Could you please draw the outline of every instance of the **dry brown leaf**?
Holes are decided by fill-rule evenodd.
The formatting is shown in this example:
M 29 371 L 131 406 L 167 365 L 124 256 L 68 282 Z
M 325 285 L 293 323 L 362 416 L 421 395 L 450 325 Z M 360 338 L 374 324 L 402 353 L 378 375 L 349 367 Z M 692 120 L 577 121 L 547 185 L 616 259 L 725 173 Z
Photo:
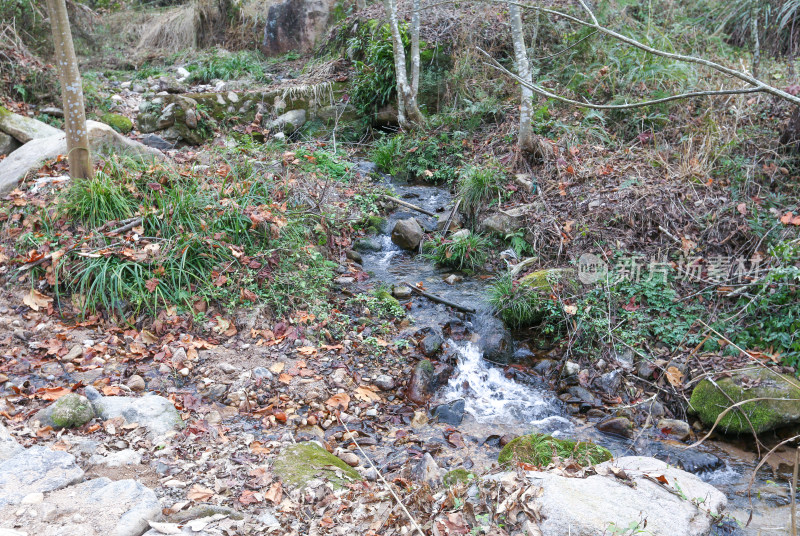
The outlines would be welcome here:
M 676 387 L 681 387 L 683 379 L 683 374 L 678 368 L 674 366 L 669 366 L 666 371 L 666 377 L 670 384 Z
M 354 394 L 357 399 L 366 402 L 380 402 L 381 400 L 380 396 L 376 394 L 377 388 L 369 385 L 362 385 L 356 389 Z
M 283 371 L 285 367 L 285 363 L 281 362 L 278 362 L 269 367 L 269 369 L 273 374 L 279 374 Z
M 211 489 L 195 484 L 189 491 L 187 494 L 187 498 L 192 501 L 202 502 L 207 500 L 214 496 L 214 493 Z
M 339 393 L 332 396 L 326 401 L 326 405 L 332 409 L 336 409 L 339 408 L 345 411 L 347 410 L 350 402 L 350 396 L 345 393 Z
M 38 311 L 43 308 L 47 308 L 48 304 L 53 301 L 53 298 L 47 296 L 35 289 L 31 289 L 29 293 L 23 297 L 23 303 L 35 311 Z
M 270 488 L 264 496 L 265 499 L 271 502 L 276 505 L 280 503 L 282 499 L 282 487 L 280 481 L 276 481 Z

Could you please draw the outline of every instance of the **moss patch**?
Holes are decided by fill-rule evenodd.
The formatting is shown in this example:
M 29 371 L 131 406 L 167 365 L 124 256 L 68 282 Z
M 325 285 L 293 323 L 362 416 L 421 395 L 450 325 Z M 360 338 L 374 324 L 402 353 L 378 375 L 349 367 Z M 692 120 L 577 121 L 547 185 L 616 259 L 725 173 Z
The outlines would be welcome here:
M 337 457 L 329 453 L 317 444 L 312 442 L 306 442 L 287 447 L 274 462 L 273 469 L 283 482 L 295 487 L 304 487 L 309 481 L 319 477 L 323 477 L 332 483 L 336 487 L 341 487 L 353 481 L 361 480 L 359 473 Z
M 798 380 L 772 373 L 764 369 L 758 369 L 736 373 L 731 377 L 718 380 L 714 383 L 706 379 L 699 383 L 693 392 L 690 401 L 690 409 L 698 414 L 703 423 L 709 426 L 713 425 L 720 414 L 734 403 L 756 398 L 787 399 L 785 400 L 763 400 L 746 403 L 729 412 L 721 420 L 717 428 L 724 432 L 734 434 L 751 433 L 750 422 L 757 433 L 800 422 L 800 389 L 795 386 Z
M 443 478 L 444 485 L 449 486 L 457 484 L 466 484 L 475 480 L 476 476 L 474 473 L 462 468 L 458 468 L 447 472 Z
M 558 439 L 542 434 L 531 434 L 516 438 L 507 444 L 501 451 L 497 461 L 504 466 L 509 466 L 518 463 L 525 463 L 540 467 L 546 467 L 555 460 L 572 458 L 582 466 L 589 466 L 606 461 L 612 458 L 611 452 L 604 448 L 593 443 Z
M 90 421 L 94 416 L 94 410 L 89 400 L 75 393 L 71 393 L 61 397 L 53 403 L 50 414 L 50 420 L 53 427 L 57 429 L 66 428 L 76 428 Z
M 100 121 L 110 126 L 115 130 L 123 134 L 129 133 L 133 128 L 133 124 L 131 120 L 123 115 L 111 113 L 106 113 L 101 116 Z

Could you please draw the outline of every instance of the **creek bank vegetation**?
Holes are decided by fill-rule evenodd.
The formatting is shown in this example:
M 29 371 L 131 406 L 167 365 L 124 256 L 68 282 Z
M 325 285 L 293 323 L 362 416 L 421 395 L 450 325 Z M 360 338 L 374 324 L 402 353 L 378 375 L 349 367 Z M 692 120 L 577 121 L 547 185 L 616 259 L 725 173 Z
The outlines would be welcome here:
M 134 2 L 67 4 L 79 50 L 86 114 L 155 152 L 92 156 L 88 174 L 56 154 L 38 157 L 18 176 L 0 211 L 1 321 L 11 335 L 0 341 L 3 417 L 19 444 L 9 450 L 27 460 L 41 444 L 69 452 L 73 462 L 102 468 L 101 458 L 123 459 L 154 487 L 168 524 L 219 515 L 220 530 L 334 533 L 342 528 L 377 534 L 563 534 L 564 526 L 580 526 L 584 534 L 635 532 L 646 527 L 632 512 L 648 508 L 647 529 L 703 534 L 733 526 L 722 493 L 688 473 L 717 471 L 725 462 L 713 452 L 685 450 L 690 443 L 736 435 L 775 468 L 770 478 L 788 484 L 790 467 L 779 459 L 793 443 L 798 407 L 796 369 L 800 355 L 798 155 L 792 144 L 797 87 L 792 56 L 794 10 L 746 11 L 739 4 L 603 2 L 590 12 L 583 3 L 561 2 L 537 11 L 517 2 L 328 4 L 290 0 L 259 11 L 259 4 L 200 1 L 153 8 Z M 45 64 L 57 55 L 37 40 L 51 28 L 33 4 L 0 2 L 21 25 L 0 27 L 1 145 L 7 166 L 44 133 L 70 125 L 70 104 L 61 104 Z M 516 428 L 477 432 L 464 400 L 440 400 L 473 341 L 504 378 L 547 392 L 561 412 L 591 432 L 574 440 Z M 325 19 L 305 17 L 296 48 L 267 26 L 306 6 Z M 733 67 L 776 91 L 720 94 Z M 370 265 L 383 252 L 404 283 L 386 286 Z M 482 304 L 460 303 L 447 289 L 488 287 Z M 604 496 L 595 525 L 573 513 L 591 496 Z M 413 188 L 437 188 L 453 201 L 432 207 Z M 435 281 L 404 271 L 420 258 L 436 266 Z M 679 61 L 679 53 L 705 58 L 724 69 Z M 124 413 L 146 399 L 154 412 Z M 441 317 L 431 326 L 418 320 L 433 309 Z M 632 452 L 646 458 L 606 460 Z M 118 415 L 97 410 L 116 403 Z

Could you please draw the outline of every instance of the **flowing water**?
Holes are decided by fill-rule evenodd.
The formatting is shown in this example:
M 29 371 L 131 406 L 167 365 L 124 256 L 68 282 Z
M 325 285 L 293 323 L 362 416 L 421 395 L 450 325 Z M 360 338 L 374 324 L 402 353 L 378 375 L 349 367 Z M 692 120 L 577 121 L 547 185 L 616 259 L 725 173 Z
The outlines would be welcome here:
M 438 393 L 436 404 L 464 399 L 466 416 L 461 428 L 474 435 L 497 436 L 507 433 L 520 434 L 535 431 L 582 440 L 591 440 L 608 448 L 615 456 L 634 455 L 649 455 L 688 467 L 706 468 L 697 475 L 722 490 L 728 496 L 730 513 L 743 525 L 750 521 L 749 527 L 739 528 L 728 525 L 718 528 L 715 534 L 758 536 L 790 534 L 788 472 L 785 466 L 776 474 L 761 469 L 751 489 L 752 503 L 748 497 L 749 480 L 756 463 L 753 453 L 724 442 L 708 442 L 695 450 L 684 450 L 685 445 L 657 440 L 651 432 L 643 433 L 634 441 L 601 434 L 592 425 L 568 417 L 556 394 L 542 383 L 538 385 L 517 382 L 505 376 L 504 370 L 484 360 L 477 346 L 467 341 L 449 342 L 458 350 L 458 365 L 448 384 Z M 467 277 L 455 285 L 445 284 L 444 279 L 450 272 L 437 267 L 423 256 L 404 251 L 391 242 L 390 233 L 397 220 L 414 216 L 427 231 L 435 230 L 436 219 L 402 207 L 388 217 L 374 251 L 363 254 L 364 268 L 377 280 L 389 285 L 422 283 L 429 292 L 477 310 L 478 314 L 464 320 L 475 329 L 480 329 L 480 317 L 491 313 L 487 301 L 487 280 L 479 277 Z M 452 202 L 447 189 L 431 186 L 393 182 L 392 186 L 397 197 L 435 213 L 443 214 Z M 418 326 L 440 326 L 455 316 L 446 306 L 421 298 L 413 300 L 412 314 Z

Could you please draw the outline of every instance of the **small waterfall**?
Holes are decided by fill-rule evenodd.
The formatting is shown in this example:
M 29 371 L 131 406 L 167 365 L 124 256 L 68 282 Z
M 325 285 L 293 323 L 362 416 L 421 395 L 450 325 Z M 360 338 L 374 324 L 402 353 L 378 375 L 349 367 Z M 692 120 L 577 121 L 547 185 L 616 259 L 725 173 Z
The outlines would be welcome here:
M 442 393 L 442 398 L 447 402 L 463 398 L 465 402 L 465 410 L 479 422 L 502 424 L 527 424 L 540 429 L 545 428 L 563 429 L 571 426 L 569 420 L 561 416 L 560 405 L 554 393 L 525 386 L 505 377 L 501 369 L 492 366 L 482 359 L 482 354 L 474 343 L 459 344 L 451 341 L 460 353 L 457 369 Z

